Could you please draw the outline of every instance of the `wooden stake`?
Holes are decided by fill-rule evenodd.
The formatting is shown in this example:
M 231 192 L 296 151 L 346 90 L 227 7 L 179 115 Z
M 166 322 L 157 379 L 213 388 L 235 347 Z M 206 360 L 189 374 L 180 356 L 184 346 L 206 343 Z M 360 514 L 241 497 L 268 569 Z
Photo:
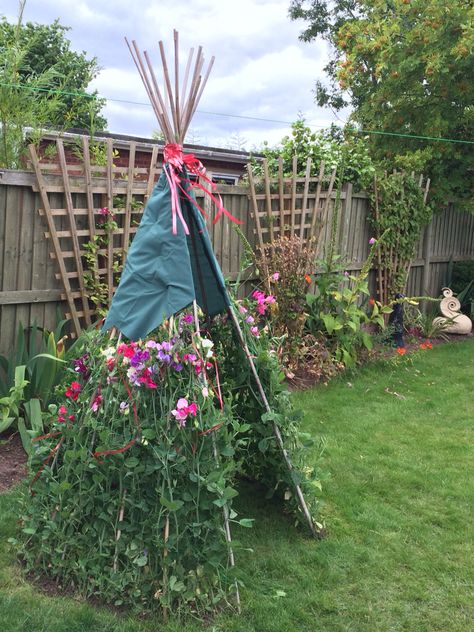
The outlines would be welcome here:
M 118 543 L 120 539 L 121 535 L 121 529 L 119 528 L 116 533 L 116 541 L 114 558 L 113 567 L 114 572 L 117 572 L 118 566 Z M 127 492 L 127 489 L 125 489 L 123 494 L 122 501 L 119 512 L 118 523 L 122 522 L 124 517 L 125 500 Z
M 178 142 L 182 142 L 181 140 L 180 117 L 180 109 L 179 86 L 179 36 L 178 31 L 174 30 L 173 32 L 174 38 L 174 57 L 175 91 L 175 98 L 176 120 L 176 133 L 178 138 Z

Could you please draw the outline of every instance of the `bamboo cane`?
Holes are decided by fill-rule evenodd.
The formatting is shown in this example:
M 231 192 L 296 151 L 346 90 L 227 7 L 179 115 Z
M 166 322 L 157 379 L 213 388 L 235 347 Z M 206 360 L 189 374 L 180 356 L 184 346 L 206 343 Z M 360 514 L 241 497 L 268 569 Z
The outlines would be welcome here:
M 244 338 L 239 322 L 231 305 L 227 310 L 233 323 L 243 350 L 246 356 L 257 386 L 260 395 L 266 411 L 270 413 L 272 412 L 262 384 L 257 372 L 254 362 Z M 294 484 L 300 507 L 305 517 L 312 535 L 316 538 L 318 537 L 315 528 L 313 520 L 310 514 L 300 486 L 299 484 L 295 483 Z M 275 437 L 283 455 L 285 462 L 291 474 L 294 470 L 290 457 L 284 445 L 280 430 L 277 424 L 273 421 L 273 429 Z
M 229 560 L 231 567 L 235 567 L 235 561 L 233 549 L 231 545 L 232 541 L 229 516 L 227 506 L 223 506 L 224 523 L 224 527 L 226 540 L 229 546 Z M 193 306 L 195 327 L 197 335 L 200 335 L 200 328 L 199 324 L 197 303 L 194 299 Z M 214 433 L 211 433 L 214 458 L 218 467 L 220 463 Z M 241 611 L 241 605 L 239 589 L 236 581 L 235 585 L 236 591 L 236 601 L 239 615 Z M 207 387 L 207 380 L 204 370 L 200 376 L 203 385 Z

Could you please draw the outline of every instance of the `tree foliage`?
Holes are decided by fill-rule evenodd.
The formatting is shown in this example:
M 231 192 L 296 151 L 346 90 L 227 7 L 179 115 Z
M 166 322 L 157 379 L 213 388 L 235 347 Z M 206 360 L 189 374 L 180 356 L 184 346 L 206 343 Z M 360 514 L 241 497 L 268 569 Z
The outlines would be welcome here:
M 85 97 L 85 90 L 99 70 L 96 58 L 87 59 L 85 52 L 78 53 L 70 49 L 70 42 L 64 35 L 69 30 L 56 20 L 52 25 L 21 24 L 21 9 L 18 24 L 12 25 L 3 18 L 0 22 L 0 166 L 13 168 L 21 166 L 25 129 L 33 130 L 33 137 L 47 126 L 61 129 L 79 127 L 92 131 L 105 128 L 106 121 L 100 112 L 106 101 L 97 96 L 96 90 Z
M 290 18 L 303 20 L 308 24 L 300 37 L 306 42 L 320 37 L 331 43 L 332 53 L 325 70 L 329 83 L 316 83 L 316 99 L 319 105 L 326 105 L 336 109 L 351 105 L 353 109 L 352 119 L 367 130 L 462 140 L 474 140 L 474 66 L 472 62 L 474 47 L 474 5 L 470 0 L 381 0 L 291 0 Z M 432 191 L 441 199 L 451 196 L 472 198 L 474 159 L 472 145 L 415 139 L 375 134 L 370 137 L 375 157 L 409 170 L 427 170 L 433 179 Z

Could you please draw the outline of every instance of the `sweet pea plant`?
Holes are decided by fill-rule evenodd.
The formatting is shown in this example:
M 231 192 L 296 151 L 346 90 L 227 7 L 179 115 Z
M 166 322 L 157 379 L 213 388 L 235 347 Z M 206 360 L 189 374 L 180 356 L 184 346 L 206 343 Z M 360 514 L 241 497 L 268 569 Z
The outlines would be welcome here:
M 224 527 L 224 512 L 231 521 L 238 520 L 231 501 L 237 494 L 233 482 L 238 463 L 235 452 L 241 445 L 247 426 L 233 416 L 229 403 L 224 401 L 217 376 L 213 341 L 196 333 L 192 314 L 184 314 L 158 329 L 154 335 L 140 342 L 115 342 L 99 332 L 84 334 L 81 350 L 69 369 L 67 382 L 59 388 L 57 417 L 49 433 L 36 441 L 37 451 L 33 466 L 32 495 L 23 499 L 21 555 L 29 572 L 44 573 L 80 591 L 118 605 L 131 605 L 142 610 L 160 606 L 164 612 L 185 605 L 195 611 L 211 609 L 235 590 L 236 578 L 228 560 L 229 550 Z M 239 524 L 250 527 L 250 521 L 242 519 Z
M 301 485 L 308 506 L 312 515 L 316 515 L 318 504 L 317 495 L 322 488 L 318 472 L 306 463 L 306 449 L 314 445 L 311 437 L 300 430 L 301 412 L 293 409 L 289 394 L 284 382 L 285 374 L 279 360 L 279 352 L 282 342 L 281 337 L 273 336 L 271 327 L 275 305 L 275 297 L 257 290 L 247 299 L 236 303 L 236 309 L 249 351 L 253 359 L 272 411 L 265 413 L 249 365 L 239 344 L 235 330 L 227 317 L 218 317 L 213 327 L 213 337 L 219 362 L 223 390 L 231 395 L 234 415 L 240 422 L 245 432 L 246 441 L 239 444 L 236 451 L 242 474 L 249 479 L 258 481 L 265 487 L 267 498 L 275 496 L 283 502 L 284 509 L 304 526 L 305 520 L 294 492 L 294 483 Z M 295 469 L 290 473 L 284 462 L 273 431 L 273 422 L 278 424 L 286 448 L 291 457 Z M 315 522 L 317 530 L 322 526 Z
M 295 481 L 301 485 L 308 505 L 314 513 L 320 484 L 314 469 L 305 465 L 304 450 L 311 442 L 299 429 L 299 415 L 293 411 L 285 388 L 273 337 L 266 317 L 276 302 L 273 296 L 256 290 L 253 296 L 235 307 L 273 411 L 265 412 L 243 351 L 228 317 L 218 317 L 199 335 L 192 314 L 182 313 L 141 342 L 114 342 L 98 332 L 84 334 L 65 383 L 58 389 L 57 417 L 48 434 L 38 438 L 30 496 L 24 498 L 19 551 L 28 571 L 48 575 L 91 596 L 144 610 L 160 607 L 164 613 L 183 607 L 201 614 L 231 597 L 240 581 L 236 568 L 230 565 L 225 519 L 248 528 L 252 520 L 238 517 L 232 506 L 235 476 L 240 474 L 264 484 L 269 495 L 277 494 L 297 520 L 303 519 L 294 491 Z M 295 467 L 289 473 L 274 436 L 273 423 L 277 423 Z

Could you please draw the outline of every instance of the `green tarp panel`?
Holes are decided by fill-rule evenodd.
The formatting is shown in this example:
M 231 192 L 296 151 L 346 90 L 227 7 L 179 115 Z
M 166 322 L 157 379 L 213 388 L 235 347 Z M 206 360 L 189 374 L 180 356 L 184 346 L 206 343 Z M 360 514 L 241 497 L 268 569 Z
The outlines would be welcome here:
M 114 295 L 103 329 L 115 327 L 131 340 L 143 338 L 167 318 L 191 304 L 195 299 L 206 315 L 213 316 L 227 309 L 230 304 L 222 273 L 213 251 L 205 224 L 199 209 L 182 194 L 180 198 L 182 212 L 191 234 L 187 236 L 178 218 L 176 235 L 172 233 L 171 193 L 166 175 L 162 173 L 145 208 L 142 219 L 129 251 L 119 285 Z M 194 199 L 194 193 L 187 187 L 188 194 Z

